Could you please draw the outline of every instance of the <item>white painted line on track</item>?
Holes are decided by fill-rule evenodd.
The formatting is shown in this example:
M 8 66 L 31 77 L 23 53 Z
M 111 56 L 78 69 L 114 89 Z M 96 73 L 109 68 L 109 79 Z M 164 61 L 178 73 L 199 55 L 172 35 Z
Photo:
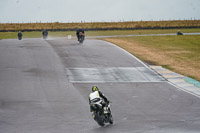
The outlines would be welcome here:
M 168 82 L 168 83 L 172 85 L 178 89 L 193 95 L 200 98 L 200 88 L 199 88 L 192 84 L 187 82 L 184 80 L 186 76 L 184 76 L 180 74 L 174 72 L 164 68 L 160 66 L 150 66 L 153 70 L 165 78 Z M 162 69 L 162 73 L 161 71 Z M 164 73 L 165 72 L 167 73 Z
M 185 89 L 176 85 L 171 82 L 167 82 L 170 84 L 180 90 L 195 96 L 199 98 L 200 98 L 200 95 L 193 92 Z

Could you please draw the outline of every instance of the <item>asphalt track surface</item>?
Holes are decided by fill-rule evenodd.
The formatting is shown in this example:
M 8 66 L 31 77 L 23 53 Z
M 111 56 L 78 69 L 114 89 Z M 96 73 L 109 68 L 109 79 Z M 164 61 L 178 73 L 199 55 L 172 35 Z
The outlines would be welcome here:
M 173 86 L 166 81 L 150 69 L 143 63 L 128 53 L 114 45 L 103 41 L 95 40 L 87 40 L 81 45 L 75 40 L 68 40 L 63 38 L 61 39 L 50 39 L 46 40 L 38 39 L 24 39 L 20 41 L 15 39 L 0 40 L 0 133 L 109 133 L 200 133 L 200 98 L 196 97 L 181 90 Z M 92 85 L 97 85 L 100 89 L 108 98 L 112 102 L 111 107 L 114 119 L 114 124 L 103 127 L 99 127 L 95 121 L 93 120 L 89 111 L 88 99 L 88 95 L 91 91 Z

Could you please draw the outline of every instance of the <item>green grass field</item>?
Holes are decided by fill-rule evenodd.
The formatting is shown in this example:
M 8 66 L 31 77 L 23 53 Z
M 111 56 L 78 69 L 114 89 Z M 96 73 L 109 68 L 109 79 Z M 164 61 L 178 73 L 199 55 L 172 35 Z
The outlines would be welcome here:
M 184 33 L 200 33 L 200 28 L 195 28 L 197 29 L 172 29 L 156 30 L 115 30 L 111 31 L 113 30 L 103 31 L 90 31 L 86 32 L 86 35 L 91 36 L 102 36 L 117 35 L 135 35 L 150 34 L 158 34 L 173 33 L 177 33 L 178 30 L 180 30 Z
M 179 30 L 180 30 L 184 33 L 195 33 L 199 32 L 200 34 L 200 28 L 197 28 L 193 29 L 181 29 L 157 30 L 117 30 L 99 31 L 87 31 L 85 32 L 86 36 L 102 36 L 119 35 L 134 35 L 151 34 L 160 34 L 171 33 L 175 33 Z M 52 37 L 67 37 L 69 35 L 75 36 L 75 31 L 62 31 L 58 32 L 49 32 L 49 36 Z M 42 32 L 22 32 L 23 34 L 23 38 L 41 38 L 42 36 Z M 17 32 L 0 32 L 0 40 L 3 39 L 17 38 Z

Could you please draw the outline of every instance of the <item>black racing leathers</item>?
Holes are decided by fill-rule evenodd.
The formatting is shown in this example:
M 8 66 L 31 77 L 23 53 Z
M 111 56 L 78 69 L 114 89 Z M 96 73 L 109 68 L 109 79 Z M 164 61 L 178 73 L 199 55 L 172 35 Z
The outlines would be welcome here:
M 18 33 L 18 37 L 22 37 L 22 33 L 20 33 L 22 32 Z

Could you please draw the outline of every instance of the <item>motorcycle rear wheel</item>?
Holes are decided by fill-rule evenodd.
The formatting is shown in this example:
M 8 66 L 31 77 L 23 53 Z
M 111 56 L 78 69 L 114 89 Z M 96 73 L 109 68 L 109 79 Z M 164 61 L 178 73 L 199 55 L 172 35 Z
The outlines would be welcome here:
M 95 117 L 95 119 L 99 126 L 104 126 L 105 125 L 103 120 L 99 114 L 96 114 Z

